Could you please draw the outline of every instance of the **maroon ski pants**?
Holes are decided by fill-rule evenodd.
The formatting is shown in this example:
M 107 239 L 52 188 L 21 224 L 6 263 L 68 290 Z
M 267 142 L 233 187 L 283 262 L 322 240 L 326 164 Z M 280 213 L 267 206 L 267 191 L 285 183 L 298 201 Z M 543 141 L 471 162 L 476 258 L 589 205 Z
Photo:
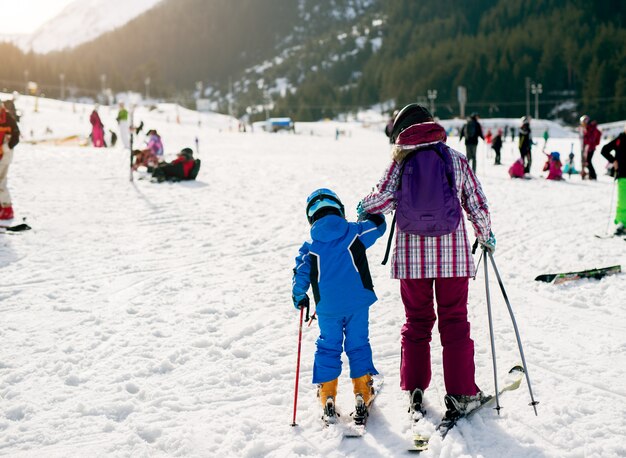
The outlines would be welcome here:
M 469 280 L 466 276 L 461 278 L 401 279 L 401 296 L 405 309 L 406 321 L 401 331 L 401 343 L 402 347 L 400 377 L 402 390 L 412 390 L 419 388 L 424 390 L 428 387 L 431 379 L 431 369 L 430 346 L 433 326 L 437 318 L 434 307 L 434 295 L 437 302 L 438 328 L 443 349 L 443 366 L 445 385 L 447 394 L 460 395 L 474 395 L 479 391 L 475 383 L 474 343 L 470 336 L 470 325 L 467 318 L 468 284 Z

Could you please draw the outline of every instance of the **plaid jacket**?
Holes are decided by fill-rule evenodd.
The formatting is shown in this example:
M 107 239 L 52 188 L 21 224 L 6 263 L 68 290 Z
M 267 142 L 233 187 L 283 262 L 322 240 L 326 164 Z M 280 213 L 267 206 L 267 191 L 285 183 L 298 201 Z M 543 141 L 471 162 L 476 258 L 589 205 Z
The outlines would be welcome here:
M 453 233 L 437 237 L 429 237 L 404 233 L 396 227 L 395 243 L 391 264 L 391 277 L 397 279 L 410 279 L 460 277 L 473 276 L 475 268 L 464 220 L 463 217 L 458 227 Z M 448 147 L 454 167 L 456 185 L 460 202 L 474 228 L 474 232 L 479 241 L 486 241 L 489 237 L 491 224 L 487 201 L 480 184 L 468 163 L 464 155 Z M 400 183 L 401 162 L 392 161 L 377 186 L 377 190 L 363 199 L 362 204 L 364 210 L 369 213 L 389 213 L 396 208 L 395 192 Z

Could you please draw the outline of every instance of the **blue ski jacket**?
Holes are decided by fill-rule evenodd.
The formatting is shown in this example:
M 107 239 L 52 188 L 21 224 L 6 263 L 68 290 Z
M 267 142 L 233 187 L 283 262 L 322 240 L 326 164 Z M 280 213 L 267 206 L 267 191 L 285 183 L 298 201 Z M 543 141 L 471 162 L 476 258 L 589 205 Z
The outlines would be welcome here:
M 348 222 L 342 217 L 335 215 L 328 215 L 315 222 L 311 228 L 311 240 L 303 244 L 296 259 L 292 285 L 293 296 L 304 295 L 311 286 L 318 316 L 337 316 L 348 315 L 363 307 L 368 307 L 377 300 L 374 290 L 365 250 L 386 232 L 386 224 L 383 215 L 368 215 L 368 220 L 356 223 Z

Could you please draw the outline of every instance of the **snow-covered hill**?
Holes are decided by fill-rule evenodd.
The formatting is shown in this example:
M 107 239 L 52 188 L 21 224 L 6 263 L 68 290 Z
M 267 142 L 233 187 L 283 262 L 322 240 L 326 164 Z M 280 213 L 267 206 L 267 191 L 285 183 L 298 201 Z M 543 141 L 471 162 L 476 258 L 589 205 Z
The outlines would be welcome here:
M 309 236 L 304 209 L 307 194 L 319 186 L 334 188 L 345 202 L 349 219 L 354 219 L 356 202 L 375 184 L 390 158 L 385 135 L 353 124 L 323 123 L 296 124 L 297 134 L 236 133 L 227 117 L 199 114 L 166 104 L 153 111 L 139 109 L 136 116 L 161 132 L 168 155 L 199 138 L 202 168 L 196 182 L 153 184 L 146 180 L 128 181 L 128 151 L 24 142 L 17 148 L 9 179 L 19 223 L 24 216 L 34 230 L 16 235 L 0 234 L 0 456 L 22 457 L 137 456 L 154 457 L 407 457 L 406 395 L 399 389 L 400 329 L 404 319 L 397 281 L 390 280 L 388 268 L 380 265 L 385 243 L 382 239 L 367 252 L 379 301 L 372 306 L 370 332 L 375 364 L 387 379 L 368 423 L 368 434 L 360 439 L 343 439 L 338 429 L 323 429 L 311 374 L 317 327 L 304 328 L 301 378 L 296 427 L 291 427 L 299 315 L 291 305 L 291 271 L 299 244 Z M 626 263 L 626 243 L 620 238 L 602 240 L 592 236 L 607 229 L 613 181 L 601 174 L 597 183 L 574 178 L 560 182 L 547 182 L 539 171 L 544 158 L 537 150 L 531 180 L 510 180 L 504 166 L 496 167 L 481 143 L 477 170 L 489 199 L 498 247 L 495 258 L 517 317 L 540 416 L 534 417 L 525 385 L 503 396 L 501 416 L 487 408 L 452 431 L 443 443 L 435 438 L 425 457 L 622 457 L 626 455 L 626 324 L 626 274 L 554 286 L 532 281 L 537 274 Z M 87 134 L 90 107 L 40 99 L 38 113 L 33 113 L 34 99 L 21 96 L 17 105 L 24 113 L 22 128 L 28 140 L 43 135 Z M 482 390 L 493 392 L 483 268 L 470 286 L 470 316 L 476 348 L 477 379 Z M 500 379 L 519 359 L 511 322 L 492 274 L 491 292 Z M 434 421 L 444 413 L 440 338 L 433 336 L 433 381 L 426 394 L 428 418 Z M 339 407 L 346 417 L 351 410 L 349 377 L 345 369 L 340 380 Z M 550 139 L 549 150 L 568 152 L 574 138 Z M 502 161 L 509 165 L 517 156 L 514 143 L 506 140 Z M 115 109 L 100 109 L 106 128 L 114 128 Z M 595 155 L 596 170 L 603 170 L 604 159 Z M 346 133 L 335 140 L 336 128 Z M 463 151 L 454 137 L 449 143 Z
M 95 38 L 104 33 L 119 27 L 158 4 L 161 0 L 77 0 L 68 5 L 55 17 L 45 23 L 30 35 L 22 36 L 6 37 L 7 41 L 12 41 L 25 50 L 32 50 L 38 53 L 46 53 L 67 48 L 71 48 Z

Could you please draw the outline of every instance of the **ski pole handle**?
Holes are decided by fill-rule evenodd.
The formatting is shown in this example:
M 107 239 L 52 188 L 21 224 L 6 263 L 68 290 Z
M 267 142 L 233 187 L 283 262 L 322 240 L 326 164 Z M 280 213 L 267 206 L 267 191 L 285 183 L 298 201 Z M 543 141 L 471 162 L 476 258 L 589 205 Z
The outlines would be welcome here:
M 300 310 L 299 330 L 298 343 L 297 359 L 296 374 L 295 384 L 294 403 L 293 418 L 291 426 L 297 426 L 296 420 L 297 404 L 299 381 L 300 361 L 301 352 L 302 332 L 303 324 L 304 306 Z
M 472 254 L 475 254 L 477 248 L 479 243 L 478 239 L 475 239 L 475 241 L 472 246 Z

